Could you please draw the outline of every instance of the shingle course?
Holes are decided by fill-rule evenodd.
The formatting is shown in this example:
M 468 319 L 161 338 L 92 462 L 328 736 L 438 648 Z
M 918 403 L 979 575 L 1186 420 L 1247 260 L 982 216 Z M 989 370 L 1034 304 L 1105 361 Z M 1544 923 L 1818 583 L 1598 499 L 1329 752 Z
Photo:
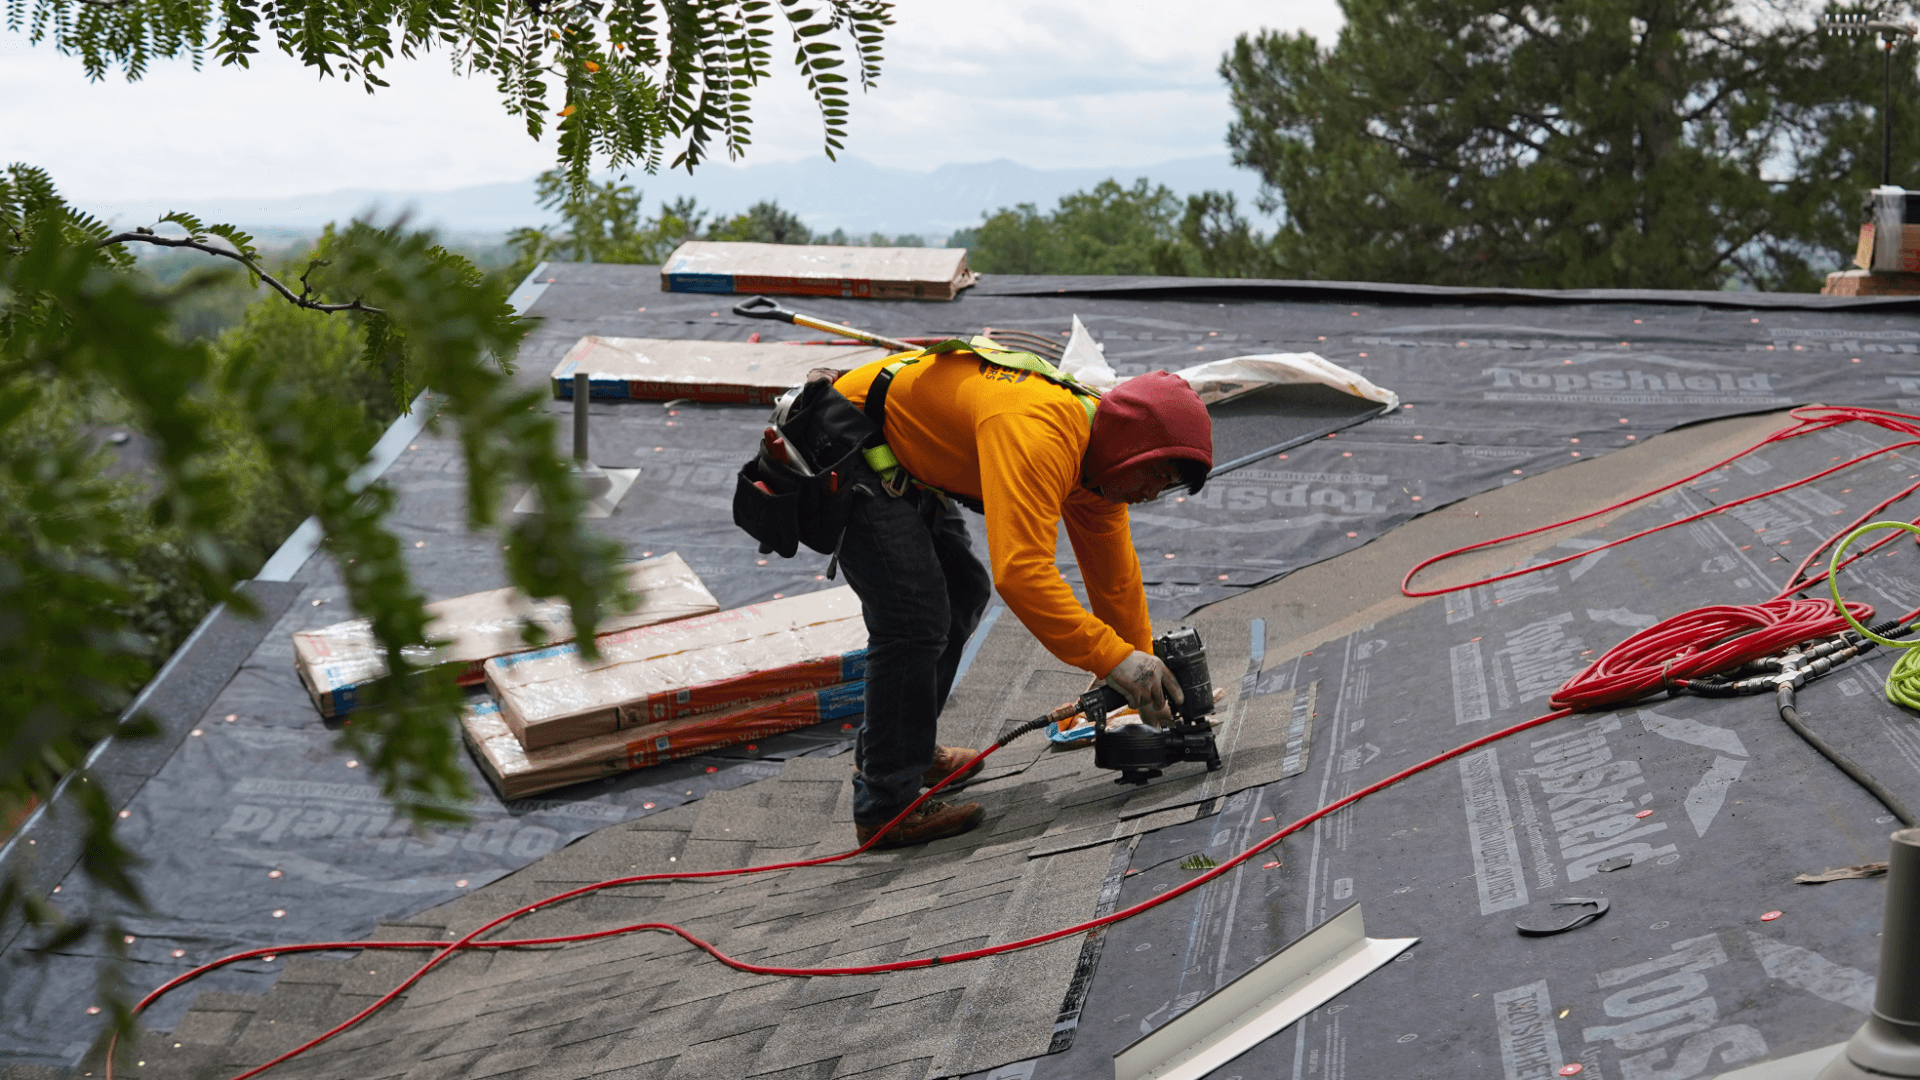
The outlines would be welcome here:
M 640 933 L 560 947 L 461 954 L 356 1034 L 367 1049 L 310 1056 L 281 1067 L 287 1077 L 361 1078 L 397 1065 L 414 1074 L 564 1080 L 586 1077 L 860 1077 L 889 1080 L 977 1071 L 1046 1052 L 1083 941 L 1079 936 L 976 962 L 864 976 L 793 978 L 736 972 L 670 933 Z M 1011 750 L 1015 767 L 956 796 L 988 807 L 988 827 L 920 847 L 872 852 L 838 863 L 751 876 L 623 885 L 557 903 L 493 932 L 497 938 L 571 933 L 642 921 L 675 921 L 740 959 L 779 967 L 855 966 L 947 953 L 1015 940 L 1088 918 L 1112 863 L 1113 839 L 1197 816 L 1196 790 L 1232 786 L 1234 777 L 1173 775 L 1188 802 L 1122 817 L 1144 792 L 1115 787 L 1084 750 L 1056 751 L 1032 737 Z M 573 885 L 629 874 L 744 866 L 850 847 L 850 755 L 787 760 L 777 776 L 590 835 L 515 874 L 381 932 L 432 940 Z M 304 963 L 264 999 L 202 994 L 185 1030 L 234 1030 L 228 1056 L 247 1057 L 293 1041 L 285 1031 L 249 1035 L 242 1013 L 270 1008 L 306 1032 L 333 993 L 361 1001 L 396 984 L 425 954 L 409 951 Z M 993 737 L 1021 710 L 1047 708 L 1084 688 L 1086 676 L 1043 667 L 1011 675 L 999 669 L 954 697 L 991 711 L 943 719 L 942 741 Z M 1002 619 L 976 662 L 1040 655 L 1018 620 Z M 1259 757 L 1257 740 L 1236 749 L 1227 772 Z

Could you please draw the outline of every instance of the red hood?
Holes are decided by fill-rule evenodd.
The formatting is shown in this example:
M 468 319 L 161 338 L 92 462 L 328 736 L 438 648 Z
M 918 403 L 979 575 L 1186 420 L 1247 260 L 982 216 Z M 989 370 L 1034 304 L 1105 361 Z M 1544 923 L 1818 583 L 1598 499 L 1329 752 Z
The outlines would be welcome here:
M 1155 371 L 1128 379 L 1101 397 L 1093 420 L 1084 471 L 1085 482 L 1096 489 L 1111 481 L 1116 473 L 1133 465 L 1154 460 L 1183 458 L 1198 461 L 1211 470 L 1213 457 L 1210 416 L 1196 392 L 1182 377 L 1165 371 Z

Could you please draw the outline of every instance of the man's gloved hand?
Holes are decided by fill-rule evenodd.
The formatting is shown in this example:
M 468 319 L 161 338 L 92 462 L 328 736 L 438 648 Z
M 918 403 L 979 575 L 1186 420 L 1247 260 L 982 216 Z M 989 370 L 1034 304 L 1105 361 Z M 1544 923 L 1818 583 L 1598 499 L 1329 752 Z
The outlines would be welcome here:
M 1182 705 L 1184 697 L 1176 678 L 1163 662 L 1151 654 L 1136 650 L 1112 669 L 1105 678 L 1106 683 L 1124 696 L 1130 705 L 1136 708 L 1144 721 L 1157 727 L 1164 728 L 1172 724 L 1173 716 L 1169 702 Z

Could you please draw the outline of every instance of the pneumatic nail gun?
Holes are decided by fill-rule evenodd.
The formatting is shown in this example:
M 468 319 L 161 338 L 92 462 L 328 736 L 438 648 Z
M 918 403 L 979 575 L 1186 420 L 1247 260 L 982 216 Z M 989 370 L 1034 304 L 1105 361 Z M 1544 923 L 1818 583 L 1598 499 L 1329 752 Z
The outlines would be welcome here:
M 1119 692 L 1104 684 L 1088 691 L 1079 698 L 1080 709 L 1095 726 L 1094 746 L 1096 767 L 1120 771 L 1115 783 L 1140 785 L 1162 774 L 1163 767 L 1182 761 L 1205 761 L 1210 772 L 1221 765 L 1208 717 L 1215 705 L 1204 646 L 1196 630 L 1184 627 L 1155 639 L 1153 652 L 1171 671 L 1182 690 L 1183 702 L 1173 706 L 1174 722 L 1164 730 L 1145 723 L 1108 726 L 1108 713 L 1128 703 Z

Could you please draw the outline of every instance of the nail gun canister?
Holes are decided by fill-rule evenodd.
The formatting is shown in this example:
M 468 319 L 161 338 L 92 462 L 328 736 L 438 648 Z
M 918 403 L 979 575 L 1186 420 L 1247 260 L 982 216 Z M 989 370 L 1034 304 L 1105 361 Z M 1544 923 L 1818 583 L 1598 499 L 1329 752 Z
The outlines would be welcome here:
M 1185 700 L 1173 708 L 1180 718 L 1191 723 L 1212 712 L 1214 707 L 1214 699 L 1204 647 L 1196 629 L 1183 627 L 1162 636 L 1154 642 L 1154 653 L 1169 669 L 1180 686 Z

